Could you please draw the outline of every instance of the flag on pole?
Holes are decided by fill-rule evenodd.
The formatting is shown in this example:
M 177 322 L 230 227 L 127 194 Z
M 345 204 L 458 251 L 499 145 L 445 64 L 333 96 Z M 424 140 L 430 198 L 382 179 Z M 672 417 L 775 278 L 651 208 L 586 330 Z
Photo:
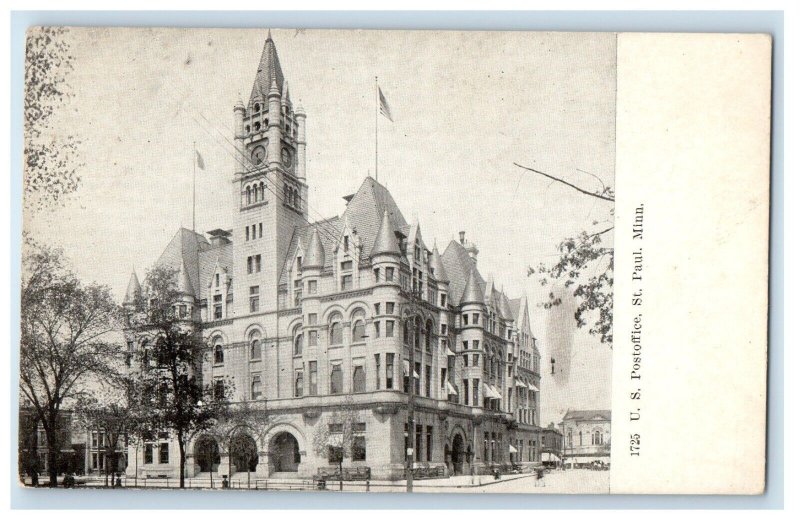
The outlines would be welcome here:
M 196 151 L 196 160 L 197 166 L 202 170 L 206 169 L 205 168 L 204 161 L 202 157 L 198 151 Z
M 380 113 L 388 119 L 393 122 L 393 118 L 386 98 L 380 88 L 378 86 L 379 103 L 380 109 Z

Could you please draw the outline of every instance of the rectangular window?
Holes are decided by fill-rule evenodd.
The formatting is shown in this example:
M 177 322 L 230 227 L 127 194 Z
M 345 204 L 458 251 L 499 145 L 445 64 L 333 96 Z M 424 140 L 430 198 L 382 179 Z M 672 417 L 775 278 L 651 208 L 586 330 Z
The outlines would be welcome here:
M 331 464 L 337 464 L 343 460 L 343 448 L 340 446 L 328 446 L 328 462 Z
M 479 388 L 480 380 L 478 379 L 473 379 L 473 406 L 478 406 L 479 404 Z
M 344 236 L 343 244 L 344 248 L 344 252 L 348 252 L 349 250 L 349 236 Z
M 461 321 L 462 327 L 468 325 L 468 315 L 466 314 L 462 314 Z
M 316 325 L 317 323 L 317 314 L 315 313 L 309 313 L 308 316 L 308 324 L 311 325 Z
M 345 261 L 341 262 L 340 266 L 342 271 L 347 271 L 352 270 L 352 261 L 347 260 L 349 261 Z
M 480 341 L 478 340 L 473 340 L 472 345 L 473 349 L 475 350 L 479 350 L 480 348 Z
M 380 281 L 380 268 L 376 268 L 372 271 L 374 271 L 375 283 L 379 283 Z
M 248 274 L 252 274 L 253 272 L 253 258 L 254 257 L 251 256 L 247 257 L 247 272 Z
M 440 307 L 445 307 L 446 305 L 446 294 L 441 294 L 440 297 Z
M 352 275 L 348 274 L 349 275 L 343 275 L 341 278 L 341 290 L 344 291 L 352 289 L 353 285 L 352 284 Z
M 215 273 L 215 286 L 218 287 L 219 287 L 220 281 L 219 273 Z
M 259 223 L 258 225 L 259 233 L 259 238 L 262 238 L 263 236 L 263 223 Z
M 318 331 L 316 330 L 310 330 L 308 334 L 309 334 L 309 347 L 313 347 L 317 346 L 318 342 Z
M 294 280 L 294 303 L 295 307 L 300 306 L 302 297 L 302 280 Z
M 309 395 L 317 395 L 317 361 L 310 361 L 308 366 L 309 370 Z
M 259 254 L 255 256 L 255 272 L 261 272 L 261 255 Z
M 380 315 L 381 313 L 381 304 L 379 303 L 375 303 L 374 306 L 375 315 Z
M 447 333 L 447 325 L 445 324 L 441 324 L 441 335 L 446 335 Z
M 375 338 L 379 338 L 380 336 L 380 321 L 375 321 L 374 324 L 374 332 Z
M 260 399 L 262 395 L 261 379 L 260 375 L 253 375 L 251 383 L 251 399 L 254 400 Z
M 417 424 L 415 430 L 415 458 L 417 462 L 422 462 L 422 443 L 423 429 L 422 425 Z
M 465 354 L 466 355 L 463 355 L 464 366 L 467 367 L 469 366 L 469 356 Z
M 353 433 L 353 441 L 351 453 L 353 461 L 366 461 L 366 441 L 365 437 L 366 433 L 366 423 L 361 422 L 357 423 L 353 423 L 352 427 Z
M 363 365 L 357 365 L 353 367 L 352 382 L 352 393 L 362 392 L 366 392 L 366 373 Z
M 432 462 L 433 446 L 433 426 L 426 426 L 426 462 Z
M 169 463 L 169 443 L 159 443 L 159 464 L 165 464 Z
M 254 224 L 252 224 L 251 229 L 251 234 L 253 239 L 257 238 L 256 237 L 256 225 Z
M 294 397 L 303 397 L 303 387 L 304 383 L 303 378 L 303 373 L 302 369 L 298 369 L 295 371 L 294 390 Z
M 392 267 L 386 267 L 385 269 L 385 273 L 386 281 L 393 281 L 394 279 L 394 268 Z
M 469 395 L 469 384 L 470 384 L 468 379 L 465 379 L 461 382 L 463 383 L 464 393 L 464 402 L 465 406 L 470 404 Z
M 395 324 L 395 320 L 387 320 L 386 323 L 386 337 L 394 337 Z
M 214 383 L 214 395 L 215 399 L 219 400 L 223 400 L 225 397 L 225 390 L 224 381 L 221 379 L 216 379 Z
M 249 290 L 250 292 L 250 312 L 259 312 L 259 286 L 251 286 Z
M 389 314 L 394 314 L 395 305 L 394 302 L 387 302 L 386 305 L 386 313 Z
M 480 314 L 481 313 L 473 313 L 472 316 L 472 324 L 479 324 Z
M 330 374 L 330 394 L 338 394 L 342 393 L 343 389 L 343 377 L 341 364 L 337 363 L 332 364 Z
M 479 366 L 480 364 L 480 354 L 473 354 L 473 366 Z
M 469 342 L 467 341 L 463 341 L 462 344 L 463 350 L 469 350 Z
M 381 371 L 381 365 L 380 354 L 375 354 L 374 356 L 375 362 L 376 390 L 379 390 L 381 385 L 380 384 L 382 374 Z
M 421 371 L 422 373 L 421 363 L 415 361 L 414 370 L 415 371 L 414 378 L 414 389 L 415 395 L 420 395 L 420 388 L 421 384 L 420 377 Z
M 386 353 L 386 389 L 393 389 L 394 387 L 393 383 L 394 379 L 394 353 Z
M 425 397 L 431 397 L 432 379 L 432 370 L 430 365 L 425 365 Z
M 247 225 L 245 229 L 246 231 L 246 241 L 249 241 L 250 239 L 250 227 L 248 226 Z
M 146 443 L 144 449 L 144 463 L 147 464 L 152 464 L 154 459 L 153 454 L 154 449 L 154 445 L 151 443 Z

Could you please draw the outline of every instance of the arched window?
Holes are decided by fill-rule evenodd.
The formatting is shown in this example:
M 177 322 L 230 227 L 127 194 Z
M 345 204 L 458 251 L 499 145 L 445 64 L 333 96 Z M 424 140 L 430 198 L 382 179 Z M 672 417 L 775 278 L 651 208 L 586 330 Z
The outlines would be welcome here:
M 297 208 L 299 208 L 299 194 L 297 190 L 294 190 L 293 195 L 293 205 Z
M 330 331 L 329 338 L 329 345 L 339 345 L 343 343 L 342 332 L 342 318 L 341 314 L 337 313 L 333 313 L 330 318 L 329 323 L 330 321 L 329 330 Z
M 249 134 L 251 129 L 250 125 L 246 125 L 245 127 L 245 131 L 248 135 Z
M 254 125 L 254 130 L 257 132 L 259 132 L 261 128 L 261 126 L 260 122 L 256 122 Z
M 259 183 L 260 199 L 262 201 L 266 200 L 265 199 L 265 185 L 263 181 Z
M 303 370 L 297 370 L 295 374 L 295 383 L 294 381 L 295 386 L 294 393 L 295 397 L 302 397 L 304 388 L 303 377 Z
M 249 186 L 247 186 L 245 191 L 246 193 L 246 204 L 249 205 L 252 203 L 252 198 L 251 190 Z
M 430 320 L 427 322 L 425 334 L 426 338 L 426 350 L 432 351 L 434 346 L 433 343 L 433 331 L 432 333 L 433 325 Z
M 285 184 L 283 187 L 283 197 L 284 203 L 288 204 L 290 203 L 289 194 L 289 189 L 288 185 Z
M 352 337 L 351 339 L 352 343 L 364 343 L 366 338 L 365 325 L 365 313 L 363 309 L 356 309 L 351 316 L 351 321 L 353 322 L 352 331 Z
M 260 103 L 255 103 L 254 107 L 254 111 L 257 112 L 259 112 L 261 110 L 261 106 Z
M 360 365 L 358 365 L 353 368 L 353 391 L 354 393 L 366 391 L 366 377 L 364 367 Z
M 294 355 L 297 356 L 302 355 L 303 347 L 303 332 L 295 330 L 294 347 Z
M 220 364 L 224 363 L 224 350 L 222 345 L 219 339 L 218 339 L 214 346 L 213 351 L 214 364 Z
M 330 394 L 339 394 L 343 392 L 342 385 L 343 380 L 342 375 L 342 369 L 341 364 L 332 364 L 330 376 Z
M 261 351 L 261 336 L 259 331 L 254 331 L 249 334 L 249 339 L 250 359 L 252 360 L 261 359 L 262 356 Z

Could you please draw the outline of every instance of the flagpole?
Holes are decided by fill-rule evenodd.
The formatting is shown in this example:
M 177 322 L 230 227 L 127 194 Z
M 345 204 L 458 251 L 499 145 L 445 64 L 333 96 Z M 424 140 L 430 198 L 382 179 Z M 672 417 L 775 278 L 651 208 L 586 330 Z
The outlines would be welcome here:
M 197 159 L 196 142 L 193 142 L 193 150 L 194 154 L 192 158 L 193 166 L 192 191 L 192 231 L 195 232 L 196 231 L 195 222 L 195 213 L 196 199 L 195 195 L 196 191 L 196 171 Z
M 378 122 L 379 100 L 379 95 L 378 78 L 379 77 L 375 76 L 375 180 L 378 181 Z

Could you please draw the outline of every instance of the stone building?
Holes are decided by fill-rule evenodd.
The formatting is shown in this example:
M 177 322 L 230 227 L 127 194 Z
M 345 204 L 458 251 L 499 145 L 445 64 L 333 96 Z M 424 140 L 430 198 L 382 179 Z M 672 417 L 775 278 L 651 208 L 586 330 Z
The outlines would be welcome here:
M 408 222 L 388 190 L 370 176 L 349 196 L 342 216 L 310 221 L 306 164 L 306 113 L 292 103 L 274 42 L 267 37 L 249 100 L 234 106 L 236 158 L 230 166 L 231 193 L 220 201 L 231 206 L 233 229 L 216 229 L 204 235 L 180 228 L 157 262 L 178 270 L 178 285 L 209 349 L 199 371 L 205 384 L 223 385 L 232 380 L 236 400 L 262 412 L 254 420 L 193 436 L 188 447 L 187 475 L 234 474 L 249 470 L 259 477 L 307 477 L 334 463 L 337 450 L 318 446 L 320 436 L 334 440 L 346 429 L 352 448 L 344 451 L 345 468 L 369 467 L 372 478 L 403 478 L 408 447 L 416 467 L 438 469 L 442 475 L 485 471 L 493 464 L 536 464 L 540 397 L 539 350 L 531 330 L 527 298 L 512 299 L 478 268 L 478 250 L 462 233 L 441 251 L 417 222 Z M 129 473 L 135 466 L 141 475 L 177 475 L 178 447 L 165 435 L 130 453 Z M 414 432 L 407 432 L 408 390 L 415 391 Z M 141 288 L 134 272 L 125 301 L 130 303 Z M 130 349 L 146 349 L 135 336 L 130 336 Z
M 610 464 L 611 427 L 611 410 L 573 410 L 566 413 L 563 420 L 560 424 L 564 444 L 563 455 L 563 462 L 566 467 L 576 468 L 585 467 L 600 463 L 604 465 Z

